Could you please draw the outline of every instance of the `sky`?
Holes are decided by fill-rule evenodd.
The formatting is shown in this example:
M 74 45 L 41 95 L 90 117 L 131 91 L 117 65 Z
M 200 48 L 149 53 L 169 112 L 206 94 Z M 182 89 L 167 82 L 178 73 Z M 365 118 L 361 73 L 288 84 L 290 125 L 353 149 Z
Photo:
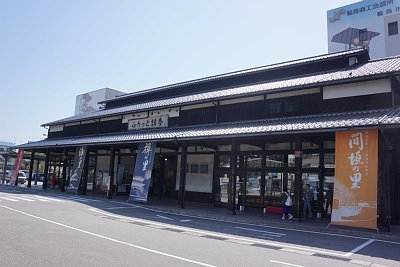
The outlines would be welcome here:
M 328 53 L 326 10 L 357 2 L 348 0 L 271 1 L 263 0 L 194 0 L 188 1 L 150 0 L 146 1 L 122 0 L 109 1 L 97 0 L 0 0 L 0 93 L 1 105 L 0 126 L 0 140 L 20 144 L 46 138 L 47 130 L 39 125 L 74 115 L 76 95 L 107 87 L 128 93 L 194 79 Z

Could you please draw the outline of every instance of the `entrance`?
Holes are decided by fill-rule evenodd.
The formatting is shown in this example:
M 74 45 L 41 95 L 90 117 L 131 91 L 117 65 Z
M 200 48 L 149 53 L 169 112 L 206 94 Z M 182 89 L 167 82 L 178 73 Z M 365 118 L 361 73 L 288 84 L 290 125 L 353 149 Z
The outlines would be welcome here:
M 150 191 L 150 196 L 157 196 L 161 198 L 172 198 L 175 196 L 176 186 L 177 162 L 177 155 L 156 155 L 153 169 L 152 174 L 152 179 Z

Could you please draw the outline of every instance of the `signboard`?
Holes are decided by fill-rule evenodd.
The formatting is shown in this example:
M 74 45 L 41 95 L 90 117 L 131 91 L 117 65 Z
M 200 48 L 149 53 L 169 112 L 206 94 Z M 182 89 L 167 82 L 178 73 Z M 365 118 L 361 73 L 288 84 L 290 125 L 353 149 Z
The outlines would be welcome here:
M 128 121 L 128 130 L 137 130 L 153 128 L 157 128 L 168 127 L 168 117 L 167 115 L 163 115 L 161 116 L 151 117 L 147 118 L 131 120 Z
M 336 132 L 335 173 L 335 177 L 333 203 L 331 222 L 332 224 L 373 229 L 377 229 L 377 202 L 378 150 L 378 130 L 361 130 L 357 131 Z
M 396 55 L 400 54 L 400 47 L 398 44 L 400 40 L 399 30 L 400 10 L 400 0 L 366 0 L 327 11 L 328 39 L 328 49 L 330 53 L 355 48 L 368 48 L 371 58 L 373 59 Z M 394 31 L 390 31 L 391 28 L 398 28 Z
M 20 166 L 24 153 L 24 151 L 23 149 L 19 149 L 16 157 L 14 166 L 13 171 L 13 173 L 9 183 L 12 185 L 16 184 L 17 182 Z
M 139 146 L 134 171 L 129 199 L 129 201 L 134 201 L 147 203 L 147 200 L 150 183 L 153 165 L 156 146 L 156 143 L 152 142 L 148 142 L 144 143 L 140 143 Z
M 76 149 L 72 173 L 68 187 L 68 189 L 74 189 L 77 191 L 79 186 L 85 162 L 85 159 L 87 150 L 87 146 L 81 146 Z

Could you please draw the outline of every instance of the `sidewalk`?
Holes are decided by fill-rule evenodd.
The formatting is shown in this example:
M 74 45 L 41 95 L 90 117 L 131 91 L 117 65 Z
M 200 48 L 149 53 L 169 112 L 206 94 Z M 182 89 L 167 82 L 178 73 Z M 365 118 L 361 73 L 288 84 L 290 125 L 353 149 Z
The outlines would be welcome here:
M 146 208 L 163 212 L 172 213 L 203 218 L 247 224 L 251 224 L 298 230 L 299 231 L 307 231 L 346 235 L 397 242 L 400 242 L 400 225 L 391 225 L 391 232 L 384 232 L 376 233 L 375 231 L 359 229 L 351 229 L 344 227 L 334 226 L 330 225 L 330 219 L 323 218 L 321 219 L 310 219 L 306 220 L 295 218 L 291 220 L 282 220 L 280 215 L 272 214 L 264 214 L 261 208 L 257 209 L 253 208 L 242 211 L 237 210 L 234 216 L 231 211 L 226 208 L 215 207 L 211 204 L 205 203 L 189 202 L 185 202 L 185 209 L 180 208 L 176 199 L 160 199 L 157 197 L 151 197 L 147 204 L 136 204 Z M 58 189 L 49 188 L 45 191 L 39 186 L 33 186 L 30 189 L 26 187 L 20 186 L 18 188 L 29 190 L 39 191 L 58 194 L 69 194 L 63 193 Z M 128 196 L 113 196 L 113 201 L 117 201 L 122 203 L 126 203 Z M 86 197 L 92 198 L 107 199 L 101 194 L 97 194 L 89 193 Z M 0 186 L 7 186 L 1 184 Z

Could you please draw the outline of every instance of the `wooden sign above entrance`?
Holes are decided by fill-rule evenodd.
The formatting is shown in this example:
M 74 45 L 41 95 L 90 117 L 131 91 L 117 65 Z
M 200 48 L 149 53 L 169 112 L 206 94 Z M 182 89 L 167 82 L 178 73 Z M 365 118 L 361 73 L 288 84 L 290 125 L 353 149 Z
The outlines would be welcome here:
M 139 130 L 153 128 L 163 128 L 168 127 L 168 116 L 164 115 L 163 116 L 159 116 L 146 118 L 133 120 L 129 120 L 128 123 L 128 130 Z

